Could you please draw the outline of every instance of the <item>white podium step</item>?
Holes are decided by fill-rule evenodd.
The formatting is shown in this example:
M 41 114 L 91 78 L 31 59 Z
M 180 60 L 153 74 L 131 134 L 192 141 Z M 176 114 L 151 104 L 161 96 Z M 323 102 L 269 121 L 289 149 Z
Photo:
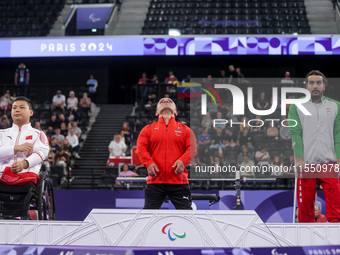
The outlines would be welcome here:
M 255 211 L 242 211 L 208 210 L 204 211 L 170 210 L 137 210 L 93 209 L 83 222 L 50 221 L 0 221 L 0 244 L 49 245 L 90 246 L 152 247 L 268 247 L 314 245 L 340 245 L 340 224 L 264 224 Z

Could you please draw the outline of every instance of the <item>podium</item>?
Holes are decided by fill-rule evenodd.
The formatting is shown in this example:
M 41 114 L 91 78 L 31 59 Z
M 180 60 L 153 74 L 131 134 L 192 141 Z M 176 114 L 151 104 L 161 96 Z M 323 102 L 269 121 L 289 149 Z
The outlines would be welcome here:
M 16 221 L 4 220 L 0 221 L 0 244 L 15 245 L 42 245 L 95 246 L 136 247 L 170 247 L 174 248 L 183 247 L 266 247 L 321 245 L 340 245 L 339 235 L 340 231 L 340 224 L 265 224 L 254 211 L 199 210 L 201 211 L 187 210 L 148 210 L 104 209 L 93 209 L 83 222 L 57 221 Z

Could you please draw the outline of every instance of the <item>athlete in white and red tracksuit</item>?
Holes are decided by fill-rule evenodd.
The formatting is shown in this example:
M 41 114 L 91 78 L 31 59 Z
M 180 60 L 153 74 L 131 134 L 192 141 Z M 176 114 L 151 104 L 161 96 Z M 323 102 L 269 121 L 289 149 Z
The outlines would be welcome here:
M 47 156 L 49 149 L 47 137 L 42 131 L 32 128 L 29 120 L 33 113 L 31 101 L 24 97 L 19 97 L 13 102 L 11 115 L 13 120 L 13 125 L 11 128 L 0 130 L 0 182 L 10 185 L 21 185 L 30 182 L 36 183 L 39 177 L 39 173 L 42 163 Z
M 188 126 L 175 121 L 175 115 L 177 115 L 176 104 L 169 98 L 162 98 L 157 105 L 156 115 L 159 116 L 158 122 L 148 125 L 141 130 L 137 142 L 137 149 L 139 157 L 143 165 L 147 166 L 148 172 L 147 187 L 145 191 L 145 202 L 144 209 L 159 209 L 167 195 L 174 205 L 176 209 L 191 209 L 191 194 L 188 183 L 188 173 L 185 167 L 196 154 L 197 150 L 197 142 L 194 134 Z
M 311 92 L 311 100 L 302 105 L 312 114 L 306 115 L 295 105 L 291 105 L 288 118 L 296 121 L 297 125 L 290 128 L 298 172 L 298 177 L 297 197 L 299 209 L 299 222 L 315 222 L 314 206 L 316 186 L 316 180 L 319 179 L 324 192 L 326 203 L 326 217 L 329 222 L 340 222 L 340 200 L 339 177 L 340 149 L 340 103 L 332 99 L 323 96 L 325 88 L 325 77 L 321 72 L 314 70 L 307 75 L 307 81 L 306 88 Z M 299 170 L 300 166 L 304 171 Z M 290 122 L 290 125 L 295 123 Z

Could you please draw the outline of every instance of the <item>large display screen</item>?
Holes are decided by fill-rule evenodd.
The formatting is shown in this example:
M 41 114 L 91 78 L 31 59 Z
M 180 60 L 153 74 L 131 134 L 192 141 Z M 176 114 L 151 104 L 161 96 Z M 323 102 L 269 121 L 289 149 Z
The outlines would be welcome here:
M 146 56 L 155 55 L 162 56 L 185 55 L 340 55 L 340 37 L 311 37 L 297 36 L 295 37 L 157 37 L 82 37 L 44 38 L 0 40 L 0 57 L 4 58 L 11 57 L 71 57 L 94 56 Z

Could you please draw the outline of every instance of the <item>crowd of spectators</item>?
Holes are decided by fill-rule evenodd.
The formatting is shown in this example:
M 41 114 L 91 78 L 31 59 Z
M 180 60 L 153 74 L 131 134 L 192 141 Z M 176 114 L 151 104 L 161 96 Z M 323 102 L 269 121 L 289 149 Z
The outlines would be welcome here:
M 279 168 L 283 166 L 289 166 L 290 168 L 294 165 L 293 154 L 291 143 L 291 138 L 288 127 L 282 125 L 281 121 L 288 118 L 279 114 L 275 117 L 276 121 L 272 122 L 265 122 L 263 117 L 246 113 L 245 116 L 238 116 L 233 114 L 231 93 L 221 100 L 228 103 L 219 106 L 219 105 L 208 99 L 207 106 L 207 115 L 201 115 L 199 106 L 194 113 L 194 117 L 187 116 L 186 124 L 189 124 L 194 131 L 198 141 L 198 152 L 195 159 L 195 165 L 199 165 L 203 166 L 208 165 L 224 165 L 247 166 L 250 170 L 255 166 L 265 165 Z M 169 84 L 169 86 L 163 86 L 164 90 L 160 94 L 158 88 L 159 80 L 156 74 L 150 80 L 145 72 L 139 80 L 139 93 L 141 100 L 138 108 L 142 111 L 141 116 L 145 116 L 143 111 L 147 112 L 150 111 L 149 120 L 143 122 L 143 118 L 138 118 L 137 123 L 140 121 L 145 125 L 157 120 L 151 115 L 155 110 L 159 97 L 170 97 L 176 101 L 177 106 L 180 105 L 175 93 L 171 89 L 171 85 L 176 86 L 180 80 L 173 71 L 169 71 L 168 76 L 164 79 L 163 84 Z M 218 79 L 218 83 L 241 84 L 249 85 L 249 81 L 245 79 L 245 75 L 241 72 L 241 68 L 230 65 L 227 70 L 221 70 L 219 77 L 213 77 L 209 75 L 201 81 L 212 86 Z M 272 99 L 267 95 L 267 91 L 256 91 L 257 96 L 254 99 L 254 107 L 259 110 L 267 110 L 271 108 L 272 104 Z M 244 124 L 230 126 L 223 123 L 213 125 L 213 119 L 226 119 L 228 124 L 231 121 Z M 283 84 L 295 84 L 287 70 L 281 82 Z M 188 75 L 180 81 L 183 83 L 191 81 L 191 76 Z M 244 176 L 256 177 L 254 173 L 247 171 Z M 247 124 L 249 119 L 252 119 L 251 125 Z M 192 107 L 189 114 L 193 114 Z M 279 104 L 278 109 L 282 108 Z M 271 175 L 277 175 L 277 172 Z M 190 122 L 195 119 L 194 123 Z

